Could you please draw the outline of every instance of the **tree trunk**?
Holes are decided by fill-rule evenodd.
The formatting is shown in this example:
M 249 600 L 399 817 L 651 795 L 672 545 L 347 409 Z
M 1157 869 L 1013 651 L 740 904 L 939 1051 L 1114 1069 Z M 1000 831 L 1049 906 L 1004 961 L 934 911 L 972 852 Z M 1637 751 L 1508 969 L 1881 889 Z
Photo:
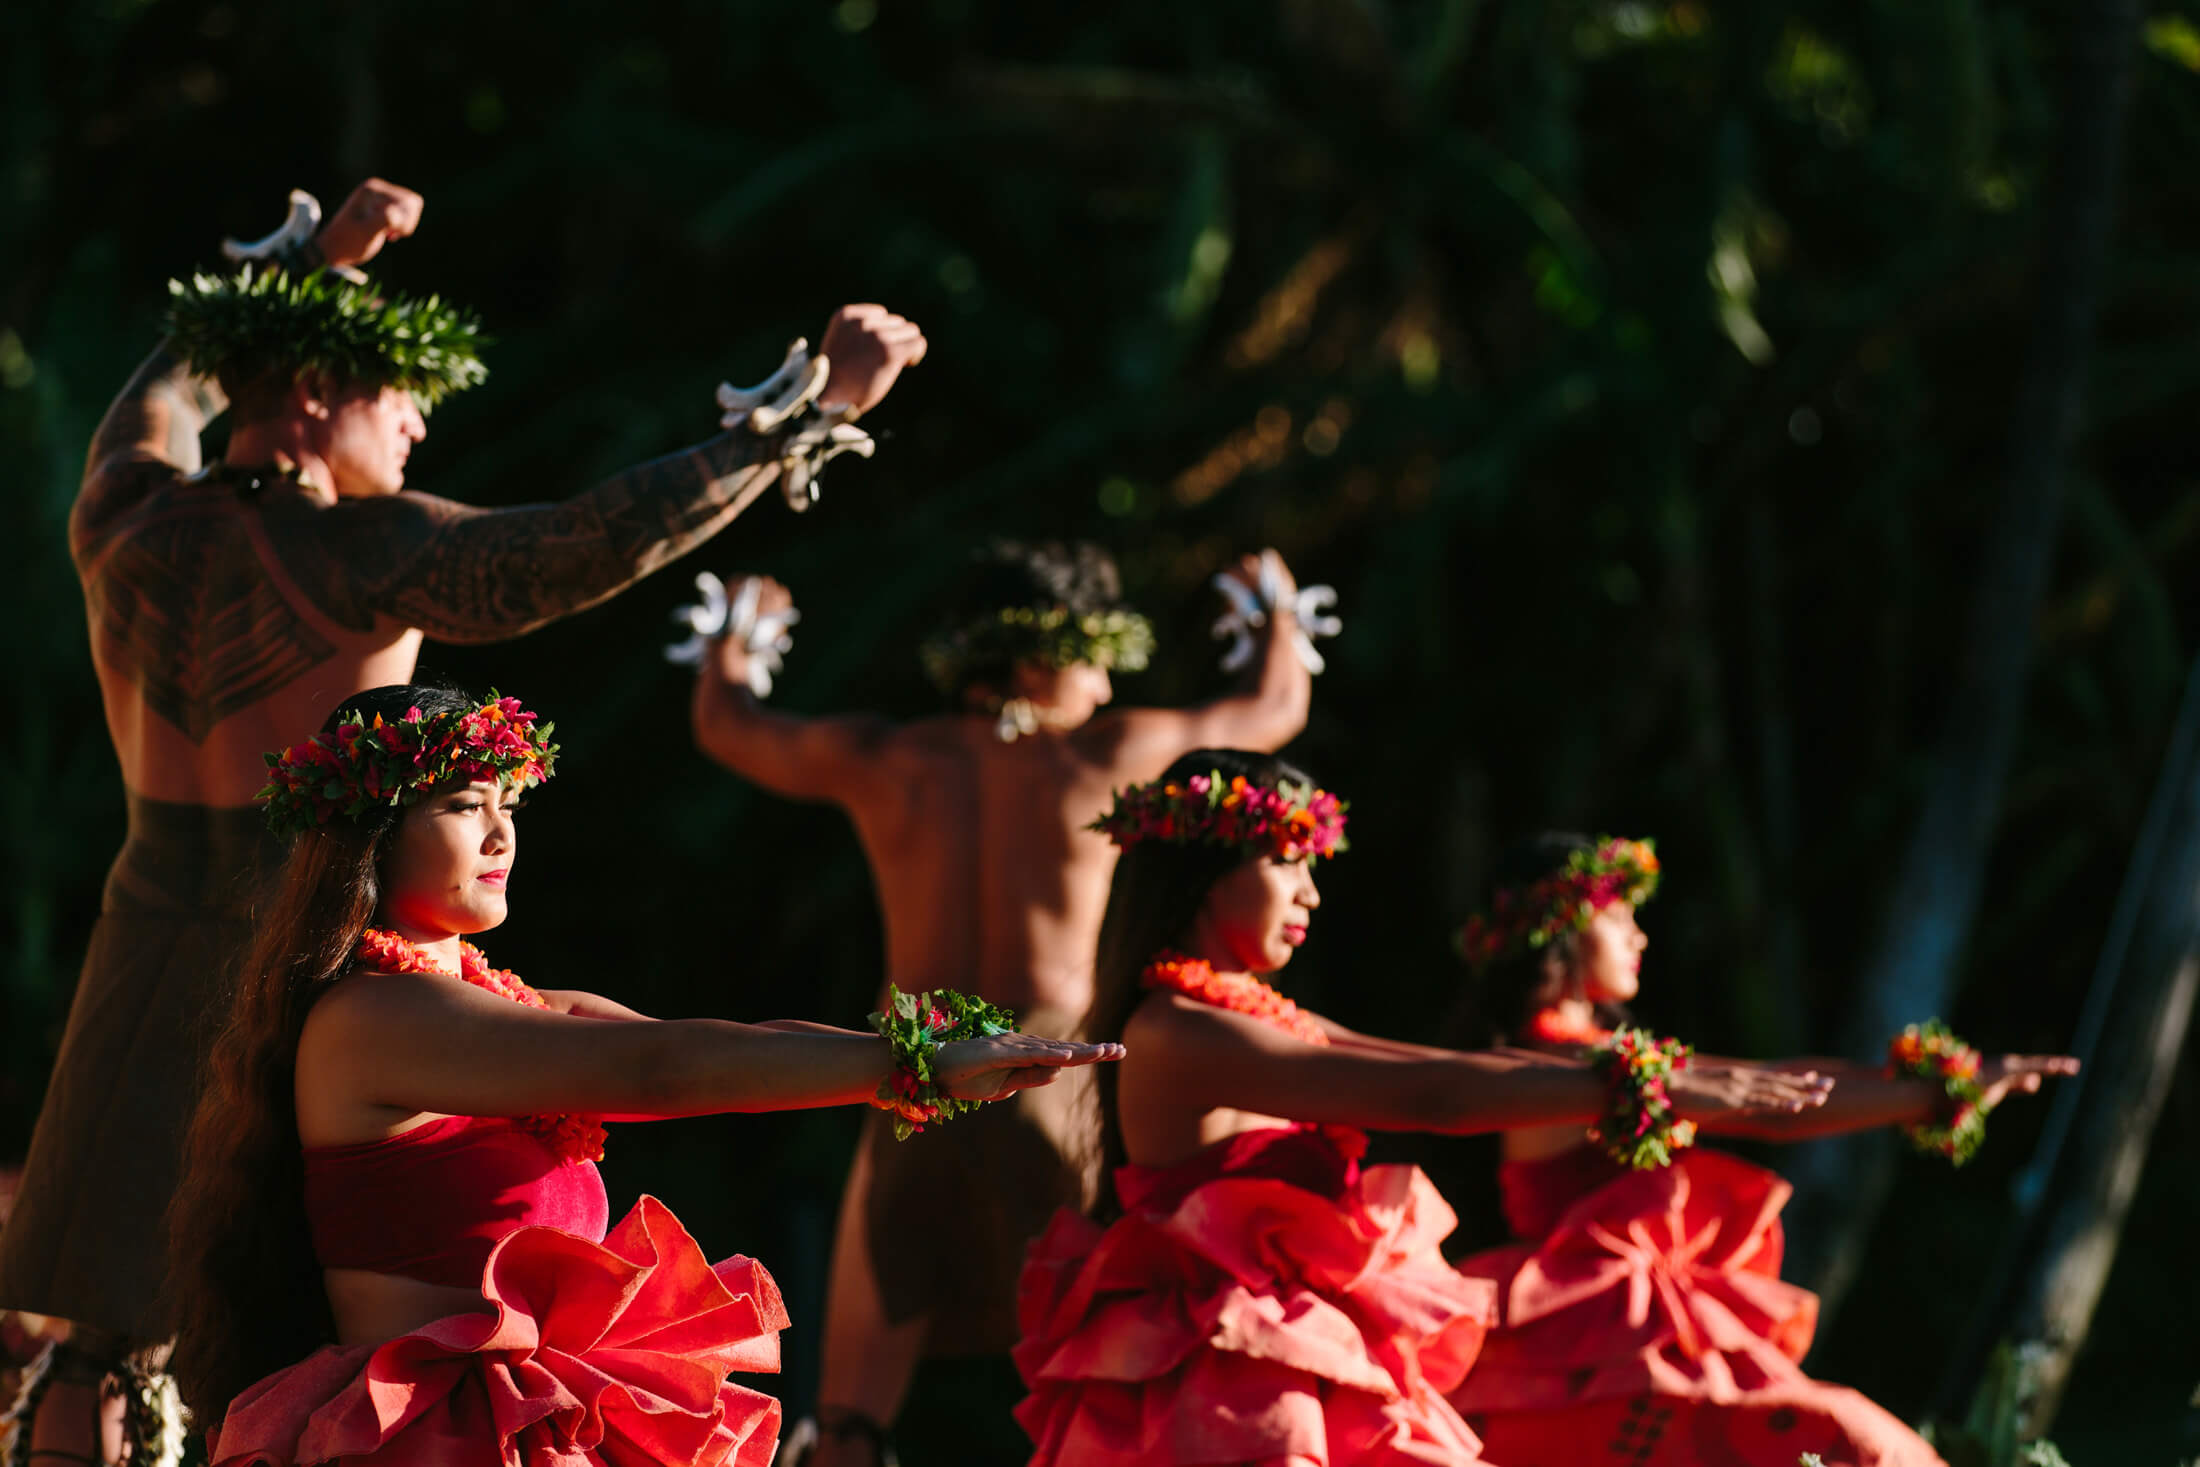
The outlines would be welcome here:
M 2182 707 L 2073 1046 L 2087 1067 L 2077 1080 L 2059 1084 L 2038 1153 L 2017 1187 L 2018 1217 L 1996 1266 L 1994 1280 L 1941 1386 L 1939 1415 L 1955 1411 L 1972 1395 L 1989 1352 L 2002 1339 L 2014 1343 L 2029 1375 L 2026 1436 L 2046 1433 L 2110 1270 L 2162 1106 L 2174 1080 L 2200 983 L 2200 660 L 2194 661 Z
M 2005 494 L 1985 549 L 1926 800 L 1897 876 L 1876 949 L 1861 978 L 1858 1001 L 1842 1043 L 1846 1053 L 1877 1059 L 1889 1034 L 1947 1008 L 1972 922 L 2025 701 L 2035 621 L 2048 578 L 2080 410 L 2125 127 L 2139 24 L 2137 0 L 2102 0 L 2079 8 L 2067 33 L 2070 63 L 2057 165 L 2040 207 L 2041 245 L 2035 313 L 2010 436 Z M 1812 1144 L 1796 1156 L 1793 1221 L 1795 1275 L 1822 1293 L 1824 1318 L 1831 1319 L 1853 1277 L 1893 1176 L 1890 1138 L 1870 1133 Z

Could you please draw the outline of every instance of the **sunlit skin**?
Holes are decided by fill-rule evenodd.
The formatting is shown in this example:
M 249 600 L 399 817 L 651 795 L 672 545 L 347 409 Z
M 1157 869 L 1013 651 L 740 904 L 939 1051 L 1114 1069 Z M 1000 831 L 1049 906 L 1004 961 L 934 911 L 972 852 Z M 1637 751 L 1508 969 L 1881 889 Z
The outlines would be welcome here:
M 1835 1077 L 1835 1089 L 1826 1104 L 1801 1116 L 1761 1118 L 1744 1131 L 1764 1139 L 1791 1140 L 1887 1125 L 1915 1124 L 1933 1120 L 1943 1104 L 1939 1089 L 1922 1081 L 1888 1078 L 1880 1067 L 1826 1057 L 1765 1062 L 1779 1068 L 1809 1069 Z M 1567 1024 L 1585 1028 L 1595 1023 L 1597 1007 L 1631 1002 L 1641 993 L 1641 960 L 1650 942 L 1631 903 L 1615 902 L 1601 908 L 1570 944 L 1559 945 L 1545 958 L 1545 972 L 1561 995 L 1556 1007 Z M 2071 1057 L 2007 1055 L 1983 1059 L 1978 1077 L 1990 1109 L 2010 1094 L 2036 1094 L 2044 1078 L 2077 1073 L 2078 1063 Z M 1503 1154 L 1510 1160 L 1527 1160 L 1557 1154 L 1581 1143 L 1574 1128 L 1544 1127 L 1508 1131 L 1502 1138 Z
M 873 1094 L 890 1060 L 877 1037 L 794 1020 L 745 1025 L 700 1019 L 660 1023 L 608 999 L 580 990 L 540 990 L 545 1009 L 526 1009 L 449 978 L 391 976 L 339 982 L 315 1003 L 299 1039 L 294 1088 L 298 1136 L 307 1147 L 363 1143 L 399 1134 L 440 1115 L 507 1115 L 571 1109 L 619 1120 L 862 1102 Z M 430 793 L 407 808 L 382 852 L 375 923 L 415 943 L 446 974 L 462 970 L 460 941 L 504 924 L 517 849 L 516 815 L 525 791 L 484 781 Z M 334 1266 L 322 1274 L 342 1342 L 384 1340 L 440 1316 L 485 1308 L 478 1291 Z M 1049 1083 L 1063 1066 L 1120 1058 L 1121 1046 L 1087 1046 L 1014 1034 L 943 1045 L 935 1069 L 945 1090 L 965 1098 L 991 1098 Z
M 507 886 L 516 854 L 516 813 L 524 802 L 523 792 L 514 787 L 479 782 L 430 796 L 407 810 L 392 841 L 382 869 L 383 895 L 377 922 L 418 944 L 448 947 L 454 971 L 457 938 L 495 928 L 508 918 Z
M 1309 861 L 1270 857 L 1243 863 L 1214 885 L 1187 938 L 1187 952 L 1207 960 L 1217 971 L 1268 974 L 1283 968 L 1306 938 L 1320 897 Z

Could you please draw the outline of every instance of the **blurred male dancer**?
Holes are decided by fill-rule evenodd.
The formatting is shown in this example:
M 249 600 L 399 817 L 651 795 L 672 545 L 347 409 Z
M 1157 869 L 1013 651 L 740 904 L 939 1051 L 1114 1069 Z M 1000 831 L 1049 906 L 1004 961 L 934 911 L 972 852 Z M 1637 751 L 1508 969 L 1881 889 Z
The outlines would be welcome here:
M 1145 620 L 1121 604 L 1115 564 L 1096 547 L 1002 545 L 985 557 L 923 655 L 952 711 L 902 724 L 869 715 L 805 717 L 767 708 L 752 690 L 753 661 L 768 650 L 736 634 L 708 644 L 692 701 L 698 744 L 734 772 L 790 798 L 834 803 L 850 817 L 869 862 L 884 920 L 887 974 L 905 990 L 951 984 L 1013 1008 L 1023 1028 L 1056 1038 L 1071 1035 L 1090 1004 L 1094 951 L 1117 853 L 1105 838 L 1085 830 L 1121 786 L 1155 777 L 1181 754 L 1207 746 L 1276 750 L 1304 728 L 1311 680 L 1296 648 L 1295 586 L 1274 551 L 1242 559 L 1229 578 L 1276 594 L 1239 690 L 1192 708 L 1111 708 L 1111 671 L 1143 668 L 1152 637 Z M 1077 1103 L 1084 1089 L 1060 1084 L 896 1144 L 879 1117 L 868 1120 L 842 1200 L 832 1265 L 816 1427 L 791 1431 L 781 1459 L 821 1467 L 882 1461 L 919 1358 L 1003 1354 L 1016 1342 L 1015 1280 L 1025 1246 L 1060 1205 L 1083 1206 L 1090 1178 Z M 791 604 L 786 588 L 766 579 L 745 587 L 754 620 L 777 624 Z M 971 1441 L 968 1460 L 985 1460 L 982 1443 Z

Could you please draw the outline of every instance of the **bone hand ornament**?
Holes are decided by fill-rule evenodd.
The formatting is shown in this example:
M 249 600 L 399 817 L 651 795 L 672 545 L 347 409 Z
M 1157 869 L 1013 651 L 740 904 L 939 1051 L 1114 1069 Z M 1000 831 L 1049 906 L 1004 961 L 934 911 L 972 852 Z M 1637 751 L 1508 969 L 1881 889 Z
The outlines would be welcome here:
M 735 638 L 749 654 L 747 685 L 757 698 L 767 697 L 791 647 L 791 627 L 800 620 L 800 612 L 790 605 L 773 613 L 759 613 L 763 582 L 759 577 L 741 577 L 729 588 L 715 575 L 705 570 L 696 576 L 695 586 L 702 599 L 699 604 L 680 607 L 673 612 L 674 622 L 689 629 L 688 638 L 665 649 L 666 660 L 677 665 L 699 665 L 710 641 L 723 637 Z
M 289 194 L 289 214 L 282 226 L 257 240 L 241 241 L 232 237 L 223 239 L 220 247 L 222 255 L 233 263 L 283 266 L 296 258 L 299 252 L 316 234 L 322 219 L 322 209 L 315 195 L 300 189 L 292 189 Z M 365 275 L 356 269 L 341 266 L 333 268 L 335 272 L 353 281 L 365 281 Z
M 804 511 L 819 497 L 818 477 L 825 464 L 847 452 L 871 458 L 876 448 L 874 440 L 851 421 L 852 413 L 846 408 L 821 409 L 816 402 L 831 372 L 828 357 L 810 354 L 806 338 L 796 338 L 779 368 L 763 382 L 744 390 L 722 383 L 715 394 L 724 429 L 744 428 L 758 435 L 787 432 L 781 447 L 782 492 L 791 510 Z
M 1229 641 L 1220 664 L 1225 672 L 1237 672 L 1250 662 L 1255 652 L 1254 631 L 1265 626 L 1283 591 L 1278 562 L 1272 553 L 1263 554 L 1257 588 L 1247 588 L 1240 580 L 1218 573 L 1211 582 L 1230 605 L 1212 627 L 1214 638 Z M 1342 620 L 1329 612 L 1339 598 L 1333 586 L 1319 584 L 1300 587 L 1288 603 L 1294 619 L 1294 647 L 1303 666 L 1312 674 L 1320 674 L 1327 664 L 1312 639 L 1332 637 L 1342 631 Z

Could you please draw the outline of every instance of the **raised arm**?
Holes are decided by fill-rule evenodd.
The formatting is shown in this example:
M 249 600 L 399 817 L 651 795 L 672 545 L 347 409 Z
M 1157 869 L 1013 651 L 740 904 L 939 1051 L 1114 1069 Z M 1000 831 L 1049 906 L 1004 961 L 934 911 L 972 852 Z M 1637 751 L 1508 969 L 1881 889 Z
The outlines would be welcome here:
M 1257 631 L 1255 655 L 1232 691 L 1206 702 L 1175 709 L 1131 708 L 1111 716 L 1122 732 L 1118 755 L 1127 768 L 1150 766 L 1156 772 L 1185 751 L 1206 747 L 1227 747 L 1272 752 L 1296 737 L 1306 727 L 1313 679 L 1296 652 L 1296 619 L 1288 604 L 1277 607 Z M 1270 558 L 1288 599 L 1298 589 L 1288 569 L 1272 549 L 1258 556 L 1246 555 L 1227 574 L 1251 587 L 1259 583 L 1263 560 Z
M 202 467 L 201 437 L 227 406 L 227 397 L 214 379 L 192 375 L 164 341 L 138 368 L 103 417 L 91 441 L 81 492 L 72 514 L 72 545 L 80 549 L 97 538 L 113 517 L 129 507 L 149 483 L 148 467 L 188 475 Z M 349 267 L 373 259 L 387 242 L 410 235 L 417 226 L 423 204 L 419 194 L 376 178 L 361 183 L 305 248 L 314 264 Z
M 850 804 L 861 800 L 880 773 L 878 754 L 891 729 L 884 720 L 867 716 L 807 717 L 770 709 L 752 692 L 749 681 L 751 653 L 737 636 L 725 635 L 706 643 L 691 698 L 691 722 L 697 746 L 715 761 L 752 782 L 790 798 Z M 761 577 L 756 612 L 766 618 L 786 612 L 792 603 L 785 586 Z M 738 594 L 742 578 L 736 578 L 728 594 Z
M 489 1116 L 574 1111 L 637 1119 L 867 1103 L 891 1068 L 890 1050 L 878 1036 L 812 1026 L 786 1027 L 699 1020 L 613 1022 L 517 1005 L 464 985 L 434 978 L 383 975 L 342 984 L 315 1008 L 301 1042 L 298 1066 L 316 1094 L 415 1112 Z M 952 1094 L 987 1099 L 1048 1082 L 1059 1068 L 1115 1058 L 1121 1050 L 1012 1034 L 944 1046 L 939 1073 Z
M 1592 1122 L 1603 1108 L 1604 1088 L 1598 1077 L 1580 1063 L 1524 1053 L 1306 1043 L 1258 1020 L 1184 998 L 1145 1003 L 1126 1030 L 1125 1042 L 1133 1057 L 1123 1078 L 1150 1077 L 1167 1087 L 1171 1105 L 1237 1109 L 1310 1122 L 1457 1134 Z M 1742 1111 L 1799 1111 L 1822 1101 L 1826 1085 L 1814 1076 L 1790 1075 L 1747 1067 L 1692 1066 L 1675 1077 L 1670 1088 L 1680 1116 L 1701 1122 Z
M 487 510 L 408 492 L 290 517 L 268 527 L 291 578 L 336 622 L 364 633 L 381 617 L 447 642 L 476 643 L 509 639 L 602 602 L 717 534 L 778 477 L 779 438 L 739 429 L 624 471 L 565 501 Z M 916 326 L 876 306 L 843 307 L 828 325 L 822 347 L 833 365 L 820 400 L 866 410 L 883 398 L 903 369 L 922 358 L 925 342 Z

